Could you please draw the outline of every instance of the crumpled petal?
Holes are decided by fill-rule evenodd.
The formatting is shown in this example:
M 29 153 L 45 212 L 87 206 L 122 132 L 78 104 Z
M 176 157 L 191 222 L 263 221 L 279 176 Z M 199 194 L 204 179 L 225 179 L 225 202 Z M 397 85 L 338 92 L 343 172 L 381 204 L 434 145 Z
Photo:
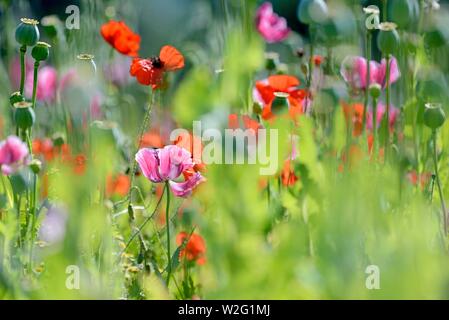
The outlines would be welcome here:
M 160 176 L 158 166 L 159 168 L 159 161 L 158 157 L 157 150 L 146 148 L 139 150 L 135 157 L 136 160 L 144 176 L 153 182 L 157 183 L 165 180 Z
M 159 150 L 158 156 L 159 154 L 160 163 L 159 172 L 161 177 L 166 180 L 175 180 L 180 176 L 182 172 L 193 167 L 193 163 L 191 154 L 185 149 L 175 145 L 169 145 Z
M 169 181 L 169 184 L 171 189 L 175 196 L 182 197 L 187 197 L 191 194 L 193 189 L 202 182 L 204 181 L 204 177 L 198 172 L 195 173 L 195 174 L 191 176 L 188 180 L 181 182 Z

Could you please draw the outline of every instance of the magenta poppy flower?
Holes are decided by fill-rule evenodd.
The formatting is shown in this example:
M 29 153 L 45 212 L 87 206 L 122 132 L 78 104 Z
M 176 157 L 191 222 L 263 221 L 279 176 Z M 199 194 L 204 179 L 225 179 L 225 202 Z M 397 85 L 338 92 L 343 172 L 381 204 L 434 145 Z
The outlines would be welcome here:
M 38 79 L 36 95 L 36 99 L 43 102 L 50 103 L 54 102 L 56 97 L 57 85 L 57 73 L 56 69 L 50 66 L 45 66 L 40 68 L 38 72 Z M 25 91 L 28 96 L 32 96 L 33 84 L 33 72 L 31 71 L 27 74 L 25 86 Z
M 378 129 L 385 115 L 386 110 L 386 106 L 383 103 L 379 102 L 376 110 L 377 116 L 376 121 Z M 394 127 L 394 125 L 396 121 L 399 114 L 399 110 L 395 107 L 391 105 L 390 104 L 389 117 L 389 124 L 390 128 Z M 373 114 L 372 110 L 369 110 L 367 116 L 367 126 L 368 130 L 372 130 Z
M 367 61 L 365 58 L 357 56 L 349 56 L 344 59 L 342 63 L 340 72 L 345 81 L 353 88 L 358 90 L 367 88 Z M 385 59 L 382 59 L 381 63 L 374 61 L 370 61 L 370 74 L 369 85 L 376 83 L 380 85 L 384 88 L 386 87 L 386 70 L 387 64 Z M 401 74 L 398 66 L 396 58 L 393 57 L 390 61 L 390 76 L 389 83 L 390 85 L 397 81 Z
M 290 32 L 290 28 L 288 28 L 286 19 L 277 15 L 273 10 L 272 4 L 269 2 L 264 2 L 258 9 L 256 15 L 256 26 L 258 31 L 266 41 L 270 43 L 274 43 L 279 42 L 285 40 L 288 36 Z
M 194 188 L 200 183 L 204 181 L 204 179 L 200 173 L 196 172 L 186 175 L 188 178 L 184 181 L 179 182 L 178 180 L 183 173 L 189 170 L 193 170 L 194 164 L 192 160 L 192 155 L 186 149 L 174 145 L 170 145 L 159 149 L 155 149 L 145 148 L 140 150 L 136 155 L 136 159 L 143 174 L 146 178 L 155 183 L 168 182 L 171 189 L 174 194 L 179 197 L 185 197 L 189 196 Z
M 8 175 L 12 174 L 16 172 L 20 169 L 22 165 L 26 164 L 28 159 L 28 150 L 27 145 L 23 142 L 16 136 L 9 136 L 8 138 L 0 143 L 0 164 L 1 170 L 4 175 Z

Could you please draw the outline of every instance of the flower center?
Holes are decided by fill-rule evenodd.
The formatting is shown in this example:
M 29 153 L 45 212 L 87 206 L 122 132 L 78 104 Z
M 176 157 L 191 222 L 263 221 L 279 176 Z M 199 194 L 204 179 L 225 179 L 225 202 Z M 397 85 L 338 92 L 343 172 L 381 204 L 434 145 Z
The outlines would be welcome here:
M 161 59 L 158 57 L 152 57 L 150 60 L 152 64 L 153 67 L 157 69 L 161 69 L 163 67 L 163 63 Z

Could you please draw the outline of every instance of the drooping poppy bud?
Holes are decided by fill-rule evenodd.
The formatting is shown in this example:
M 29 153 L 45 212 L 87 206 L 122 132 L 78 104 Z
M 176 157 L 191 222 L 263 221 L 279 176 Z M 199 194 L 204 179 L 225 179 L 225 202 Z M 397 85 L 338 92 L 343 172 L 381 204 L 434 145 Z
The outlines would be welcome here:
M 37 26 L 39 23 L 37 20 L 25 18 L 22 18 L 20 23 L 16 29 L 15 34 L 15 38 L 18 43 L 23 46 L 34 46 L 39 40 L 40 34 Z
M 34 174 L 38 174 L 41 170 L 42 166 L 42 162 L 38 159 L 34 159 L 30 162 L 29 166 L 32 171 Z
M 36 46 L 34 46 L 31 53 L 33 58 L 37 61 L 43 61 L 48 59 L 49 53 L 49 48 L 52 46 L 47 43 L 43 42 L 37 42 Z
M 380 31 L 378 35 L 377 40 L 378 46 L 382 53 L 387 55 L 392 54 L 396 51 L 399 45 L 400 40 L 399 35 L 396 29 L 397 27 L 395 23 L 389 22 L 384 22 L 379 25 Z
M 424 124 L 428 127 L 433 130 L 437 129 L 443 125 L 446 119 L 446 117 L 445 112 L 444 112 L 440 103 L 427 103 L 426 105 L 425 103 L 424 118 Z
M 32 105 L 30 102 L 22 101 L 23 102 L 18 102 L 14 104 L 15 111 L 14 114 L 14 119 L 17 126 L 23 130 L 26 130 L 32 127 L 35 121 L 35 114 L 33 108 L 32 110 Z

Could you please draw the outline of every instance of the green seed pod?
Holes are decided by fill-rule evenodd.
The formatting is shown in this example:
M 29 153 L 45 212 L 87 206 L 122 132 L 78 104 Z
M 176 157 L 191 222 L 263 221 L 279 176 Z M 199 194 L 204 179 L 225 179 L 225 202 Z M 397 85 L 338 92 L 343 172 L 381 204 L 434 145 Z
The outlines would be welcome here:
M 266 54 L 265 61 L 265 68 L 269 71 L 273 71 L 277 69 L 277 65 L 279 64 L 279 56 L 277 53 L 273 52 L 270 52 Z
M 271 112 L 274 114 L 279 114 L 284 113 L 289 110 L 290 106 L 290 104 L 288 100 L 289 95 L 288 93 L 280 92 L 275 92 L 274 95 L 275 95 L 275 99 L 273 101 L 271 105 Z
M 34 46 L 39 40 L 40 34 L 37 26 L 39 22 L 37 20 L 25 18 L 22 18 L 20 23 L 16 29 L 15 34 L 16 41 L 23 46 Z
M 418 22 L 419 12 L 419 4 L 417 0 L 395 0 L 389 2 L 389 19 L 397 24 L 401 28 L 406 28 L 414 23 Z
M 377 43 L 379 48 L 382 53 L 387 55 L 392 54 L 396 51 L 400 41 L 398 33 L 396 29 L 396 24 L 389 22 L 384 22 L 379 25 L 380 31 L 377 38 Z
M 38 174 L 41 170 L 42 166 L 42 162 L 41 161 L 37 159 L 33 159 L 30 163 L 29 166 L 32 171 L 34 174 Z
M 56 38 L 58 33 L 58 28 L 62 27 L 61 26 L 61 22 L 57 15 L 48 15 L 50 16 L 46 16 L 41 19 L 41 25 L 45 34 L 50 38 Z
M 12 93 L 10 96 L 10 102 L 11 106 L 14 106 L 15 103 L 24 101 L 24 97 L 20 94 L 21 93 L 17 91 L 17 92 Z
M 379 84 L 375 83 L 369 86 L 369 92 L 372 98 L 376 99 L 380 97 L 382 88 L 381 87 Z
M 443 125 L 446 119 L 445 113 L 444 112 L 441 106 L 441 104 L 437 103 L 428 103 L 425 105 L 424 116 L 424 123 L 425 125 L 433 130 L 437 129 Z
M 15 111 L 14 114 L 14 119 L 17 126 L 23 130 L 26 130 L 32 127 L 35 121 L 35 114 L 31 103 L 24 101 L 20 102 L 18 102 L 14 104 Z
M 37 42 L 36 46 L 34 46 L 31 53 L 33 58 L 37 61 L 43 61 L 48 59 L 49 53 L 49 48 L 51 48 L 51 47 L 48 43 L 42 42 Z
M 328 18 L 328 8 L 326 3 L 322 0 L 304 0 L 300 2 L 298 7 L 297 14 L 298 18 L 301 22 L 305 24 L 320 23 L 324 21 Z

